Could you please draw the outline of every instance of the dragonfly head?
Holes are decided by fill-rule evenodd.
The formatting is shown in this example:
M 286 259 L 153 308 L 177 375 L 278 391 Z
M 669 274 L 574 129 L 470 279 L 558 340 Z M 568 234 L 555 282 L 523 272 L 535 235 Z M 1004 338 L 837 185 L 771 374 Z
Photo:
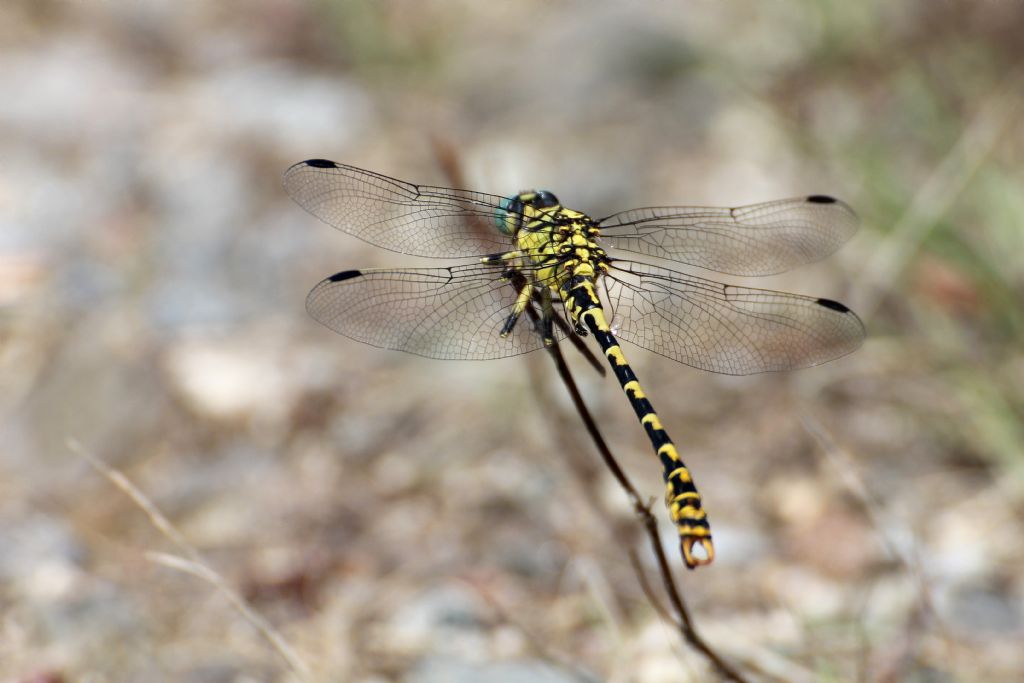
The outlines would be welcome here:
M 533 190 L 523 192 L 511 198 L 505 198 L 501 201 L 499 209 L 495 215 L 495 221 L 498 228 L 503 233 L 514 236 L 522 226 L 524 218 L 528 219 L 539 215 L 541 209 L 546 209 L 559 206 L 559 201 L 554 194 L 546 190 Z

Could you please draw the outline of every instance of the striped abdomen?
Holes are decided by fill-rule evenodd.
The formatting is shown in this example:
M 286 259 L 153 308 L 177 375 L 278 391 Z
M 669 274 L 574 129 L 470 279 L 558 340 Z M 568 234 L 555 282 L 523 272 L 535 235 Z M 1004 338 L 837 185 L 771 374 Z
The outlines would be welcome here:
M 585 280 L 572 287 L 570 311 L 575 319 L 584 324 L 595 337 L 648 436 L 663 467 L 663 476 L 666 486 L 665 501 L 678 532 L 684 561 L 689 568 L 710 563 L 714 557 L 710 526 L 699 494 L 689 470 L 680 457 L 671 438 L 664 429 L 651 403 L 646 397 L 617 340 L 611 331 L 591 283 Z M 693 549 L 696 544 L 704 548 L 705 558 L 695 557 Z

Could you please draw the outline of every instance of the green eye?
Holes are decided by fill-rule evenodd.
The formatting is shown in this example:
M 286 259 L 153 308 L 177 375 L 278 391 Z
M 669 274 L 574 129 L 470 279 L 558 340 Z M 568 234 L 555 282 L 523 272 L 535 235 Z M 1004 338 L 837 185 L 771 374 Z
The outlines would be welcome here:
M 514 235 L 518 230 L 521 225 L 523 204 L 520 199 L 503 198 L 499 205 L 499 209 L 495 214 L 495 223 L 498 229 L 503 233 L 509 235 Z

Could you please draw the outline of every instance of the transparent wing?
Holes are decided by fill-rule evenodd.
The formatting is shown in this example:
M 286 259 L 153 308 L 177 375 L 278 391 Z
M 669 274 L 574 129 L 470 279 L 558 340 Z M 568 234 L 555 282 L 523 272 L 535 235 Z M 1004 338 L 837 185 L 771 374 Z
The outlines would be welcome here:
M 813 366 L 849 354 L 861 345 L 866 332 L 859 318 L 842 304 L 826 299 L 727 285 L 638 262 L 616 261 L 603 279 L 612 319 L 612 326 L 618 336 L 641 347 L 696 368 L 723 374 L 743 375 Z
M 723 273 L 748 276 L 770 275 L 788 270 L 798 265 L 816 261 L 832 253 L 856 231 L 859 221 L 853 210 L 842 201 L 823 195 L 813 195 L 732 208 L 696 207 L 658 207 L 634 209 L 612 215 L 599 221 L 601 235 L 608 246 L 630 252 L 672 260 Z
M 411 184 L 379 174 L 325 160 L 309 160 L 293 165 L 284 174 L 284 186 L 291 197 L 304 209 L 329 225 L 377 246 L 404 254 L 429 257 L 461 257 L 508 250 L 510 240 L 493 227 L 496 213 L 501 210 L 502 197 L 477 192 Z
M 542 339 L 525 314 L 508 337 L 500 338 L 500 332 L 514 305 L 517 294 L 511 283 L 500 280 L 501 271 L 493 266 L 470 264 L 445 268 L 388 270 L 375 269 L 341 272 L 319 283 L 307 296 L 306 307 L 311 316 L 336 332 L 371 345 L 439 359 L 495 359 L 526 353 L 543 347 Z M 564 337 L 556 327 L 555 338 Z

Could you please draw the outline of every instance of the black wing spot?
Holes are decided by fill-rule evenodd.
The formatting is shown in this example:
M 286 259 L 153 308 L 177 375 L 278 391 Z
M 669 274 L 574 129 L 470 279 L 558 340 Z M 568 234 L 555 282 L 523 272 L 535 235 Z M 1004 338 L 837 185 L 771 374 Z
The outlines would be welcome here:
M 807 202 L 811 203 L 826 204 L 830 204 L 838 202 L 836 199 L 830 196 L 824 195 L 811 195 L 806 198 Z
M 850 309 L 842 303 L 833 300 L 822 298 L 817 299 L 818 304 L 826 308 L 842 313 L 846 313 L 850 312 Z
M 305 161 L 306 165 L 317 168 L 336 168 L 338 167 L 337 163 L 329 160 L 321 159 L 312 159 Z
M 361 271 L 357 270 L 341 271 L 327 278 L 331 282 L 338 282 L 357 277 L 362 276 Z

